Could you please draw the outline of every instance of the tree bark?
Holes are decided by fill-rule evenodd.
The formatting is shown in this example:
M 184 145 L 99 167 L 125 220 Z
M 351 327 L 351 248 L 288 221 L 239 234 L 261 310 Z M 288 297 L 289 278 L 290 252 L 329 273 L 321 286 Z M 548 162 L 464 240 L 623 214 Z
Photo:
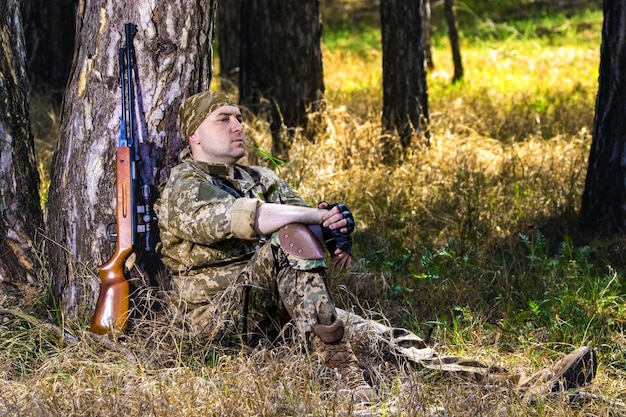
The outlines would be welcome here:
M 626 0 L 605 0 L 604 5 L 604 17 L 599 76 L 599 86 L 597 95 L 592 144 L 589 160 L 585 187 L 582 200 L 581 217 L 583 225 L 599 232 L 626 232 L 626 125 L 624 121 L 626 114 L 626 84 L 624 78 L 626 63 Z
M 140 83 L 137 87 L 140 126 L 138 139 L 152 145 L 155 183 L 166 180 L 170 168 L 178 162 L 178 155 L 183 146 L 177 127 L 177 114 L 180 103 L 189 95 L 208 88 L 212 75 L 211 58 L 215 0 L 204 2 L 190 2 L 183 0 L 163 2 L 150 2 L 146 0 L 87 0 L 81 2 L 77 17 L 77 47 L 62 110 L 60 139 L 54 156 L 47 212 L 47 231 L 52 243 L 47 246 L 53 292 L 59 306 L 68 316 L 90 314 L 101 284 L 94 269 L 111 255 L 115 245 L 107 240 L 106 226 L 115 220 L 115 155 L 121 117 L 121 90 L 119 85 L 118 48 L 123 46 L 125 22 L 136 23 L 138 30 L 134 43 Z
M 455 83 L 462 80 L 464 73 L 461 56 L 457 22 L 454 10 L 454 0 L 445 0 L 444 4 L 445 14 L 448 30 L 448 34 L 450 42 L 454 66 L 454 73 L 452 82 Z
M 423 31 L 423 40 L 425 60 L 425 64 L 428 69 L 432 71 L 434 68 L 434 60 L 432 52 L 432 25 L 431 4 L 431 0 L 422 0 L 421 9 L 422 9 Z
M 397 132 L 400 137 L 401 146 L 404 150 L 410 146 L 412 134 L 416 131 L 423 132 L 427 135 L 426 129 L 429 116 L 425 61 L 423 46 L 423 33 L 421 11 L 421 1 L 409 0 L 381 0 L 381 18 L 383 65 L 383 107 L 382 122 L 383 130 L 390 132 Z
M 239 76 L 241 40 L 241 22 L 242 0 L 229 0 L 218 4 L 217 25 L 217 33 L 219 60 L 220 75 L 222 79 L 237 84 Z
M 50 89 L 56 98 L 60 101 L 67 82 L 72 62 L 75 39 L 75 21 L 78 0 L 26 0 L 23 2 L 25 9 L 23 13 L 24 19 L 27 23 L 25 36 L 28 53 L 27 62 L 27 68 L 32 89 Z
M 28 102 L 29 86 L 25 66 L 26 51 L 19 4 L 18 0 L 4 0 L 0 5 L 0 89 L 0 260 L 0 282 L 24 282 L 35 283 L 40 275 L 41 267 L 37 261 L 38 255 L 35 251 L 35 236 L 38 228 L 42 226 L 43 220 L 39 197 L 39 176 L 35 159 L 34 143 L 30 128 Z
M 249 0 L 242 9 L 242 38 L 240 82 L 240 102 L 258 115 L 265 115 L 269 117 L 273 140 L 272 155 L 286 160 L 289 148 L 288 139 L 295 128 L 307 128 L 307 112 L 318 110 L 324 91 L 321 46 L 321 26 L 319 6 L 319 0 L 303 0 L 296 2 L 286 2 L 282 0 Z M 280 134 L 285 127 L 288 135 Z

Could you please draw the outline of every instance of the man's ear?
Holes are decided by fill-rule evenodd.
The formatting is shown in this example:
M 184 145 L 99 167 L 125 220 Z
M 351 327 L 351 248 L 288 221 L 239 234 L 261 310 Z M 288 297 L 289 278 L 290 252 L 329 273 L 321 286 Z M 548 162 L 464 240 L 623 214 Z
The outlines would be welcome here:
M 199 138 L 196 134 L 195 131 L 189 138 L 189 142 L 193 144 L 198 144 L 200 143 L 200 139 Z

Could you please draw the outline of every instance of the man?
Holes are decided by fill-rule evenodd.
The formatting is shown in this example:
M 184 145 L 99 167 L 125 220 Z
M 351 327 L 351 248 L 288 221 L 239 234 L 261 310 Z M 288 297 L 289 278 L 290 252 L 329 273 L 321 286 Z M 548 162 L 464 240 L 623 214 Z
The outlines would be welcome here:
M 326 280 L 325 247 L 335 267 L 348 269 L 351 262 L 351 234 L 354 228 L 353 216 L 345 205 L 321 203 L 316 207 L 309 207 L 287 183 L 278 178 L 274 172 L 262 167 L 237 165 L 246 152 L 244 127 L 240 110 L 228 96 L 214 92 L 202 92 L 186 100 L 179 110 L 179 125 L 182 137 L 190 145 L 181 155 L 181 164 L 174 168 L 155 205 L 162 241 L 160 251 L 163 261 L 171 273 L 176 296 L 175 303 L 190 330 L 219 343 L 230 344 L 237 343 L 256 344 L 262 339 L 275 340 L 290 322 L 298 339 L 314 352 L 326 366 L 337 369 L 340 381 L 356 403 L 376 401 L 376 393 L 363 377 L 351 341 L 372 349 L 382 349 L 431 369 L 462 373 L 487 381 L 513 381 L 521 387 L 532 386 L 537 390 L 552 390 L 561 385 L 582 385 L 588 383 L 595 373 L 595 357 L 589 348 L 578 349 L 553 366 L 529 378 L 507 374 L 473 361 L 456 358 L 441 358 L 417 336 L 403 329 L 392 328 L 337 308 L 329 292 Z

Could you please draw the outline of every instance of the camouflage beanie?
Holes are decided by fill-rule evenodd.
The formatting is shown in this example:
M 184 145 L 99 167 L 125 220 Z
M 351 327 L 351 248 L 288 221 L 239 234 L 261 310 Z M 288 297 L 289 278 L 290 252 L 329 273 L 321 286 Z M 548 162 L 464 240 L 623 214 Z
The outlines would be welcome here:
M 223 93 L 210 91 L 205 91 L 192 96 L 185 100 L 180 107 L 178 116 L 179 126 L 182 138 L 186 142 L 208 115 L 221 106 L 230 105 L 234 106 L 236 105 L 228 96 Z

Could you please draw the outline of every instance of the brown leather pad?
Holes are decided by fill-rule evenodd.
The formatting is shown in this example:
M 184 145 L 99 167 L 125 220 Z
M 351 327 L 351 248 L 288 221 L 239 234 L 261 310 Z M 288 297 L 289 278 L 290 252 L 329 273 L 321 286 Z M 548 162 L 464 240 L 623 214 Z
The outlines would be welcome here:
M 291 223 L 280 228 L 278 232 L 279 234 L 279 241 L 282 247 L 290 254 L 298 258 L 311 260 L 316 259 L 323 259 L 325 254 L 324 248 L 314 232 L 306 225 L 298 223 Z

